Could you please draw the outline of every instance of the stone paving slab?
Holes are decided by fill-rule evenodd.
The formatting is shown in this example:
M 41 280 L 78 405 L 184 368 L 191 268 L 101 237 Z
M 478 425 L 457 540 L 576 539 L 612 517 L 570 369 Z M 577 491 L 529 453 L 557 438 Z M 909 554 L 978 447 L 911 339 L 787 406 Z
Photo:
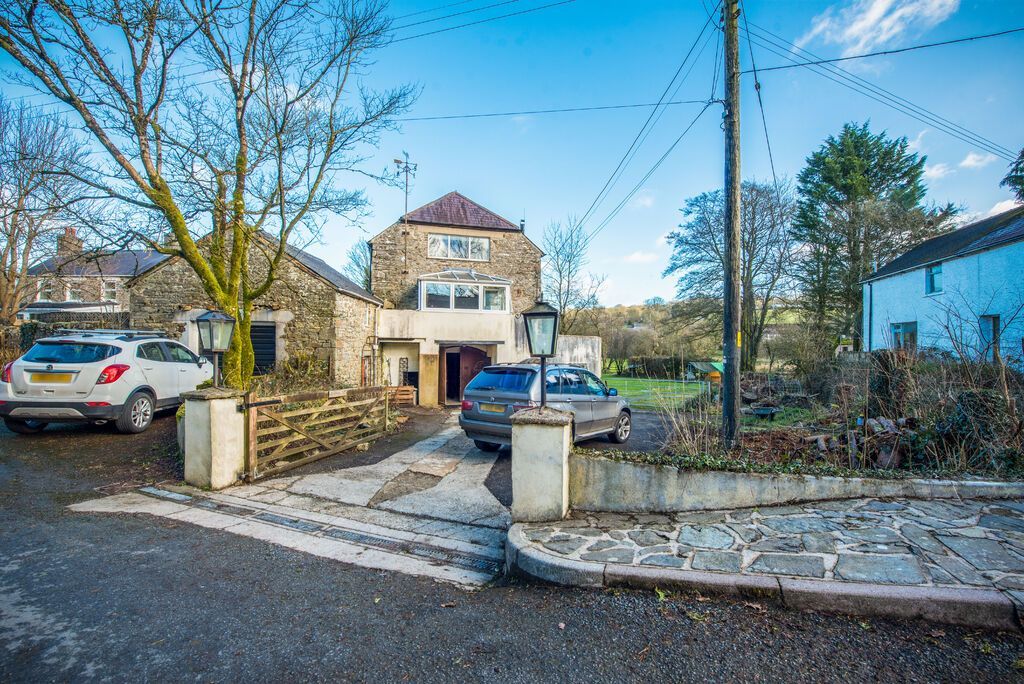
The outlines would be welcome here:
M 784 580 L 798 581 L 804 595 L 810 587 L 847 587 L 853 604 L 873 603 L 862 597 L 874 591 L 877 596 L 915 597 L 916 601 L 931 594 L 945 607 L 936 614 L 918 608 L 909 615 L 948 614 L 953 596 L 969 596 L 975 604 L 1012 613 L 1015 604 L 1024 615 L 1024 503 L 1006 500 L 896 500 L 860 499 L 763 508 L 653 516 L 575 512 L 565 521 L 517 525 L 512 532 L 541 554 L 530 561 L 536 566 L 545 557 L 556 557 L 562 565 L 590 561 L 604 563 L 605 577 L 638 574 L 655 577 L 690 574 L 723 578 L 718 584 L 728 585 L 727 575 L 739 578 L 775 578 L 781 594 Z M 509 549 L 511 565 L 521 550 Z

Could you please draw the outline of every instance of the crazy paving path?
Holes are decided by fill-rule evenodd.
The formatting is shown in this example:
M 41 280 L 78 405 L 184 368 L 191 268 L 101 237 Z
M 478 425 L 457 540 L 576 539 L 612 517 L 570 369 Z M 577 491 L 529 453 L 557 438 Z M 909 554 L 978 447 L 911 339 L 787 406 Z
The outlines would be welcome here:
M 503 565 L 505 534 L 511 522 L 509 512 L 484 485 L 498 455 L 477 450 L 451 419 L 439 432 L 372 465 L 347 468 L 324 473 L 280 477 L 210 493 L 186 488 L 163 489 L 147 488 L 72 505 L 72 511 L 100 513 L 146 513 L 260 539 L 289 548 L 371 568 L 425 576 L 470 587 L 484 585 L 496 576 Z
M 1024 610 L 1024 502 L 1004 500 L 891 500 L 857 499 L 771 507 L 662 515 L 638 515 L 574 513 L 572 519 L 550 524 L 540 523 L 523 526 L 525 538 L 545 553 L 573 560 L 615 564 L 629 564 L 726 573 L 909 586 L 938 586 L 999 589 Z

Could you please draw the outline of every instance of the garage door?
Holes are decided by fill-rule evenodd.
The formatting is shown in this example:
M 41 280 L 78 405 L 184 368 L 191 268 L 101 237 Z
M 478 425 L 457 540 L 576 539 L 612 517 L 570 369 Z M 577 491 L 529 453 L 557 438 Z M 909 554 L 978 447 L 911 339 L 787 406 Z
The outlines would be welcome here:
M 258 375 L 274 371 L 276 361 L 276 325 L 272 323 L 255 323 L 251 324 L 250 333 L 255 359 L 254 373 Z

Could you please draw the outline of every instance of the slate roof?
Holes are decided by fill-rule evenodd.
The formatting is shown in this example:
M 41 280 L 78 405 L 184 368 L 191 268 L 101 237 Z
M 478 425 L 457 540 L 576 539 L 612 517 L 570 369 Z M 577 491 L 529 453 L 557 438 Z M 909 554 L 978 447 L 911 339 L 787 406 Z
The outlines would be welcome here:
M 379 305 L 383 305 L 383 302 L 317 257 L 289 244 L 286 248 L 286 252 L 313 272 L 333 285 L 340 291 L 350 295 Z
M 97 254 L 88 253 L 76 257 L 66 256 L 54 256 L 29 269 L 29 275 L 36 276 L 44 275 L 81 276 L 132 277 L 165 260 L 167 256 L 153 250 L 122 250 Z
M 1024 239 L 1024 206 L 1019 206 L 1006 212 L 972 223 L 952 232 L 941 235 L 924 242 L 895 259 L 865 278 L 864 282 L 875 280 L 944 260 L 961 257 L 968 254 L 1016 242 Z
M 497 230 L 520 231 L 520 226 L 511 222 L 476 203 L 457 192 L 453 191 L 408 213 L 407 218 L 410 223 L 440 225 Z

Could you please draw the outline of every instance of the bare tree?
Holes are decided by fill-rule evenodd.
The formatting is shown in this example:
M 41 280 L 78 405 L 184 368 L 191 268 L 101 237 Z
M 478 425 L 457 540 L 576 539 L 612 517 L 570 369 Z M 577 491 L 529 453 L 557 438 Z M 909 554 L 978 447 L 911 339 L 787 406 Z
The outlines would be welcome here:
M 597 276 L 585 270 L 589 260 L 588 256 L 589 238 L 583 226 L 572 216 L 565 223 L 553 222 L 545 229 L 542 245 L 545 254 L 542 272 L 542 285 L 545 298 L 561 311 L 560 324 L 560 334 L 569 334 L 581 319 L 597 307 L 599 291 L 605 280 L 605 275 Z
M 795 205 L 789 183 L 776 188 L 771 183 L 745 182 L 742 187 L 741 204 L 741 369 L 753 370 L 770 313 L 787 286 L 787 274 L 793 255 L 788 229 Z M 667 237 L 673 253 L 664 276 L 677 275 L 677 290 L 681 299 L 707 303 L 721 302 L 724 284 L 724 202 L 722 190 L 703 193 L 688 200 L 683 211 L 685 221 Z M 697 306 L 691 310 L 707 321 L 710 313 L 707 306 Z M 721 306 L 714 306 L 714 316 L 720 326 Z
M 28 275 L 30 269 L 53 251 L 57 232 L 63 221 L 74 218 L 76 212 L 74 205 L 88 197 L 87 188 L 63 172 L 71 169 L 80 174 L 84 150 L 64 120 L 54 116 L 40 116 L 30 112 L 24 104 L 16 105 L 0 97 L 0 270 L 0 321 L 11 323 L 29 295 L 34 282 Z
M 348 260 L 343 269 L 344 275 L 367 291 L 371 289 L 371 271 L 372 255 L 370 242 L 361 238 L 350 249 L 347 256 Z
M 23 81 L 69 106 L 96 144 L 102 175 L 89 183 L 97 189 L 159 219 L 160 229 L 173 234 L 173 242 L 128 230 L 117 238 L 146 241 L 152 248 L 187 261 L 213 304 L 239 319 L 231 347 L 224 360 L 225 383 L 239 388 L 249 385 L 254 361 L 249 333 L 252 303 L 272 287 L 289 241 L 315 237 L 328 213 L 355 219 L 366 209 L 364 193 L 338 187 L 343 174 L 377 177 L 361 168 L 380 135 L 411 102 L 415 92 L 408 85 L 376 93 L 358 81 L 373 52 L 388 42 L 389 22 L 378 0 L 252 0 L 242 3 L 214 3 L 209 0 L 144 0 L 127 4 L 119 0 L 12 0 L 0 6 L 0 46 L 20 67 Z

